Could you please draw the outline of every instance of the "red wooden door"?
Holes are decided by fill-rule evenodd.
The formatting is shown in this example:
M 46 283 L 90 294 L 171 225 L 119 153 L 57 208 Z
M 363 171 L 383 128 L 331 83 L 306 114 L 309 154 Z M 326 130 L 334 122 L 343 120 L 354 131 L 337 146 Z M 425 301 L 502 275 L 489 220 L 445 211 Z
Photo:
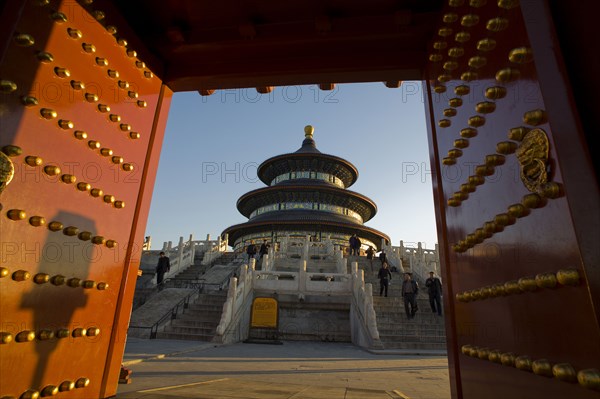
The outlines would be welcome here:
M 448 345 L 453 397 L 460 398 L 598 398 L 600 357 L 598 249 L 598 188 L 560 55 L 549 12 L 543 2 L 494 1 L 450 0 L 440 18 L 439 28 L 430 48 L 430 62 L 426 71 L 431 155 L 435 178 L 434 187 L 438 225 L 449 295 L 444 299 L 450 317 L 447 323 Z
M 135 40 L 120 21 L 111 20 L 109 14 L 82 8 L 77 2 L 4 2 L 1 16 L 3 33 L 0 75 L 2 82 L 0 121 L 3 171 L 14 170 L 14 176 L 0 195 L 0 397 L 35 397 L 37 392 L 44 396 L 56 394 L 66 398 L 103 398 L 115 395 L 126 335 L 146 221 L 171 94 L 142 62 L 126 39 Z

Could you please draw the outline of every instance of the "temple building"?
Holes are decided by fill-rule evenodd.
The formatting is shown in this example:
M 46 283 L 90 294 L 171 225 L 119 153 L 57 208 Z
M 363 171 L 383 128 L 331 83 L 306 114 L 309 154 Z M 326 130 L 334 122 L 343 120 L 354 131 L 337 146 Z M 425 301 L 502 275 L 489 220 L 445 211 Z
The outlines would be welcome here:
M 364 195 L 348 190 L 358 179 L 358 169 L 346 160 L 336 156 L 322 153 L 317 149 L 313 136 L 314 128 L 306 125 L 304 138 L 301 148 L 295 152 L 276 156 L 266 160 L 258 168 L 257 172 L 259 179 L 268 186 L 247 193 L 237 200 L 237 208 L 241 214 L 248 218 L 247 222 L 231 226 L 224 230 L 222 234 L 228 236 L 230 245 L 235 249 L 242 248 L 250 242 L 260 243 L 265 239 L 272 243 L 277 243 L 284 237 L 310 237 L 316 240 L 330 239 L 336 244 L 347 246 L 350 236 L 355 234 L 360 238 L 363 248 L 370 245 L 377 249 L 381 248 L 382 240 L 389 244 L 390 238 L 385 234 L 363 224 L 375 216 L 377 209 L 376 204 Z

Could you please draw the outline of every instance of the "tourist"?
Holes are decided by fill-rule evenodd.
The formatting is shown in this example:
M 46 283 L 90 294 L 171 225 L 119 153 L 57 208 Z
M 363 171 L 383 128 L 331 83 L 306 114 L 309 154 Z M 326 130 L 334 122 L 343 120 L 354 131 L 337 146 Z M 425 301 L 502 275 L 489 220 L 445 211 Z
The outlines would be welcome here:
M 378 274 L 378 277 L 380 281 L 380 297 L 385 291 L 385 297 L 389 296 L 388 295 L 388 291 L 389 281 L 391 280 L 392 276 L 387 263 L 383 263 L 381 267 Z
M 372 273 L 374 272 L 373 267 L 373 259 L 375 252 L 372 246 L 369 246 L 369 247 L 366 252 L 367 259 L 369 260 L 371 272 Z
M 360 249 L 362 244 L 359 238 L 355 235 L 356 240 L 355 241 L 355 254 L 356 256 L 360 256 Z
M 270 246 L 267 241 L 266 238 L 261 245 L 259 252 L 259 260 L 263 260 L 262 259 L 265 254 L 268 254 L 268 251 Z
M 354 234 L 350 237 L 349 242 L 349 244 L 350 256 L 354 255 L 356 244 L 356 235 Z
M 386 254 L 382 248 L 381 254 L 380 252 L 379 258 L 382 264 L 387 263 L 387 258 Z
M 441 303 L 442 286 L 439 278 L 435 277 L 434 271 L 430 271 L 429 275 L 430 275 L 425 284 L 428 289 L 429 298 L 429 302 L 433 313 L 437 312 L 438 316 L 442 316 Z
M 253 259 L 257 252 L 256 247 L 253 241 L 251 241 L 247 248 L 246 252 L 248 256 L 248 264 L 250 267 L 250 263 L 251 259 Z
M 412 319 L 418 309 L 416 297 L 417 299 L 418 292 L 418 284 L 413 280 L 410 273 L 404 273 L 404 280 L 402 284 L 402 295 L 404 302 L 405 311 L 408 319 Z
M 164 286 L 163 281 L 165 273 L 170 272 L 170 260 L 165 254 L 165 252 L 160 252 L 158 262 L 156 267 L 157 283 L 158 290 L 161 291 Z

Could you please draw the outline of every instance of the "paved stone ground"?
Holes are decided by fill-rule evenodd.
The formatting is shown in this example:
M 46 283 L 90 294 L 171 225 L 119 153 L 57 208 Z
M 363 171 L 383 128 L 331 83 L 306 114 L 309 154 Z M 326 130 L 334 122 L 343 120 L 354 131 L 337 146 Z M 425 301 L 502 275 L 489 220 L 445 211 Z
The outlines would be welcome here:
M 450 399 L 447 362 L 446 356 L 434 356 L 402 355 L 397 352 L 386 354 L 373 354 L 350 344 L 284 341 L 282 345 L 254 344 L 239 344 L 220 346 L 211 343 L 129 339 L 124 359 L 126 366 L 132 370 L 132 384 L 120 384 L 117 399 L 168 399 L 179 398 L 202 399 L 359 399 L 381 398 Z

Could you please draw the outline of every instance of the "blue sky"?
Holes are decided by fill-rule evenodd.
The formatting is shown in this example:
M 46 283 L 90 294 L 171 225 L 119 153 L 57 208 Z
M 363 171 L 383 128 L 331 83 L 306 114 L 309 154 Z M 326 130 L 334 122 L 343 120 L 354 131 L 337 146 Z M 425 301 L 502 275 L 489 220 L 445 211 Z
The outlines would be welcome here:
M 378 214 L 366 224 L 389 235 L 396 246 L 400 240 L 411 246 L 420 241 L 428 248 L 433 248 L 437 240 L 422 90 L 420 82 L 404 82 L 399 89 L 386 88 L 382 83 L 347 84 L 337 85 L 334 91 L 320 91 L 316 85 L 276 87 L 271 94 L 258 94 L 255 89 L 222 90 L 204 98 L 195 92 L 175 93 L 170 111 L 145 236 L 152 236 L 153 248 L 161 247 L 164 241 L 177 242 L 180 236 L 204 239 L 208 233 L 214 238 L 230 225 L 247 221 L 236 209 L 236 201 L 243 193 L 265 186 L 256 176 L 257 166 L 271 156 L 297 151 L 304 137 L 304 126 L 309 124 L 315 127 L 314 138 L 320 151 L 347 159 L 359 169 L 359 179 L 350 189 L 370 197 L 378 206 Z

